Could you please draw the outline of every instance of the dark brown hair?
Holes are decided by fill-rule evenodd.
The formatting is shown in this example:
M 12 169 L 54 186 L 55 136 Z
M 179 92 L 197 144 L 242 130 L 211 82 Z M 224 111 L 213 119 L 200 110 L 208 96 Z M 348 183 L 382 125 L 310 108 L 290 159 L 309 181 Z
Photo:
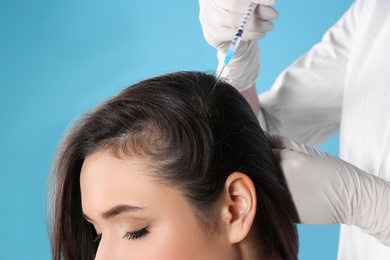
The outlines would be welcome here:
M 151 167 L 159 171 L 157 178 L 180 190 L 198 213 L 206 215 L 219 197 L 229 175 L 234 172 L 242 172 L 251 178 L 256 188 L 258 204 L 254 223 L 258 231 L 259 245 L 267 258 L 278 254 L 285 258 L 296 259 L 298 251 L 298 237 L 295 223 L 298 219 L 296 211 L 282 175 L 276 165 L 267 139 L 249 105 L 239 92 L 227 83 L 217 80 L 214 76 L 199 72 L 177 72 L 156 77 L 142 81 L 127 88 L 83 117 L 68 132 L 58 152 L 52 174 L 54 197 L 54 205 L 52 209 L 51 242 L 53 259 L 93 259 L 98 245 L 93 241 L 96 234 L 92 225 L 83 218 L 79 180 L 81 167 L 86 156 L 100 149 L 109 149 L 117 155 L 136 155 L 145 159 Z

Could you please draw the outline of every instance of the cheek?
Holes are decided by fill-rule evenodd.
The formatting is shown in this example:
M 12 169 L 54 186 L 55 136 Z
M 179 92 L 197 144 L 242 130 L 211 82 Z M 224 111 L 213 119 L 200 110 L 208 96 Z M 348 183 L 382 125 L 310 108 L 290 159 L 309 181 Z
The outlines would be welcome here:
M 223 239 L 211 239 L 200 227 L 196 220 L 185 218 L 178 218 L 154 227 L 154 234 L 151 228 L 151 232 L 143 242 L 146 247 L 141 251 L 138 259 L 159 259 L 163 260 L 182 259 L 229 259 L 229 257 L 223 255 L 229 250 L 225 243 L 222 243 Z

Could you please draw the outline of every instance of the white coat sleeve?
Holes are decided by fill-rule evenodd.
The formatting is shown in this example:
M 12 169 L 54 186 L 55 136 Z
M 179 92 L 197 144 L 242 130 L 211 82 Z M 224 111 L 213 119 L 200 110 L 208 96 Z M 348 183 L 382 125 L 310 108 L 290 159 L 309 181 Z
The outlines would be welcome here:
M 343 91 L 347 69 L 349 55 L 354 35 L 357 13 L 356 2 L 351 7 L 334 26 L 325 33 L 321 42 L 317 44 L 306 54 L 281 73 L 270 90 L 259 96 L 261 109 L 258 117 L 262 127 L 270 132 L 286 136 L 311 146 L 318 146 L 338 130 L 340 122 L 343 96 Z

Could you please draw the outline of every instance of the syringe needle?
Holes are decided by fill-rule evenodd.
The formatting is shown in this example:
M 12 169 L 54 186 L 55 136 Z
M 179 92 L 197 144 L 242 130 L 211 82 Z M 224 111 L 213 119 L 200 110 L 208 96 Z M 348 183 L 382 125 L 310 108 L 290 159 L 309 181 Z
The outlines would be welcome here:
M 226 65 L 224 65 L 220 71 L 217 77 L 218 78 L 220 78 L 224 69 L 225 69 Z

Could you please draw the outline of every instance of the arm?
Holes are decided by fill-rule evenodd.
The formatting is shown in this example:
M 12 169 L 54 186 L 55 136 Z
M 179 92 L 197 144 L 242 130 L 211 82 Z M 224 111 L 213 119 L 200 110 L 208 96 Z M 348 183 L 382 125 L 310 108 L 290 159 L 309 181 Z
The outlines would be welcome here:
M 360 11 L 358 6 L 355 2 L 336 24 L 325 33 L 321 42 L 317 44 L 306 54 L 281 73 L 270 90 L 260 95 L 260 102 L 261 110 L 258 116 L 266 118 L 266 125 L 261 126 L 271 132 L 290 137 L 311 146 L 318 146 L 338 130 L 341 118 L 344 84 L 347 72 L 350 51 L 353 46 L 353 40 L 356 29 L 357 17 Z

